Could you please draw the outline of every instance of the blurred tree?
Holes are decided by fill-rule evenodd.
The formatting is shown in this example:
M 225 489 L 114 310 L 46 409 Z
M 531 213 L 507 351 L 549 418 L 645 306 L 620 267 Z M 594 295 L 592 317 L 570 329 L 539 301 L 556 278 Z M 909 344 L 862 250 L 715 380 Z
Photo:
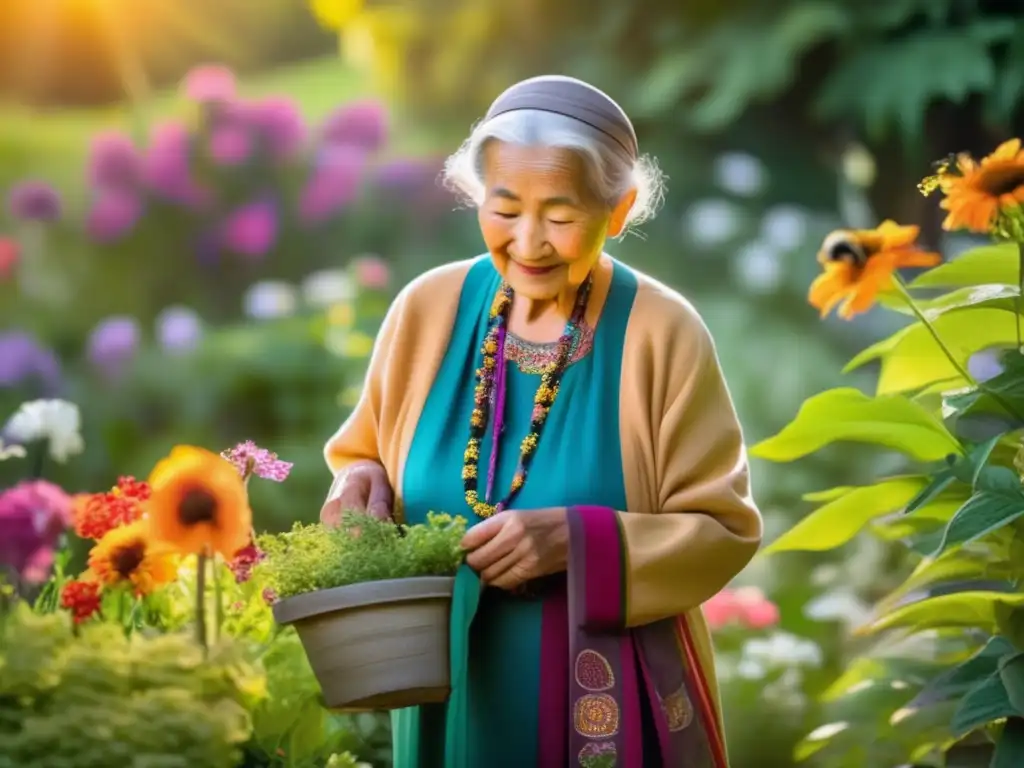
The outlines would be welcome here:
M 49 106 L 73 106 L 107 104 L 145 95 L 148 89 L 176 84 L 194 64 L 209 60 L 221 61 L 244 74 L 271 65 L 334 52 L 336 43 L 295 0 L 261 0 L 257 5 L 249 0 L 145 0 L 4 0 L 0 5 L 0 94 L 26 104 Z

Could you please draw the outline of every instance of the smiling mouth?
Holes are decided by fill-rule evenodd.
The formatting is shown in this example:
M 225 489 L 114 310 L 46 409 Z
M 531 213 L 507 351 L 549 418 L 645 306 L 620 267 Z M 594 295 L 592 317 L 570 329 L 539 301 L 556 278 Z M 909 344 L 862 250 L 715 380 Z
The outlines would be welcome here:
M 517 267 L 525 273 L 532 276 L 542 276 L 550 273 L 556 269 L 558 265 L 542 266 L 529 266 L 516 262 Z

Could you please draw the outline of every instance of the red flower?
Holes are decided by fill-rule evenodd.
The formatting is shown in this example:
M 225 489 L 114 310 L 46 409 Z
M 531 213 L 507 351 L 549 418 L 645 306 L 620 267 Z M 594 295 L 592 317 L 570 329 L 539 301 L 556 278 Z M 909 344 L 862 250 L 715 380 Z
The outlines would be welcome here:
M 63 588 L 61 594 L 61 606 L 70 611 L 75 624 L 79 624 L 87 620 L 99 610 L 101 603 L 100 584 L 90 581 L 79 580 L 68 582 Z
M 240 584 L 249 581 L 252 575 L 252 568 L 266 558 L 264 554 L 255 544 L 251 543 L 237 551 L 229 566 L 235 576 L 236 582 Z
M 0 238 L 0 281 L 5 280 L 11 276 L 20 258 L 20 247 L 17 241 L 11 238 Z
M 76 534 L 82 538 L 99 540 L 112 529 L 134 522 L 142 517 L 143 511 L 143 504 L 149 497 L 151 492 L 148 483 L 136 480 L 133 476 L 118 478 L 118 484 L 108 492 L 82 495 L 76 499 L 74 514 L 74 527 Z

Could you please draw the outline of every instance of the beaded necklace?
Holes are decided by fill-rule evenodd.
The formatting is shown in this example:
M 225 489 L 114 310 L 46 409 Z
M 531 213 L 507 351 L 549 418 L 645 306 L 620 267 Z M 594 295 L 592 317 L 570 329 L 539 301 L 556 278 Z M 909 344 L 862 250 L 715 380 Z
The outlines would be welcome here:
M 495 504 L 491 503 L 498 456 L 499 440 L 504 427 L 506 383 L 506 341 L 508 320 L 513 294 L 511 286 L 503 282 L 496 295 L 489 312 L 489 325 L 482 347 L 483 364 L 476 372 L 477 383 L 474 392 L 474 406 L 470 421 L 470 435 L 464 455 L 463 477 L 466 503 L 478 517 L 487 518 L 507 508 L 524 485 L 531 460 L 536 451 L 545 422 L 557 395 L 560 383 L 571 356 L 578 328 L 583 321 L 593 279 L 589 276 L 578 290 L 574 309 L 557 344 L 558 352 L 555 360 L 541 375 L 541 381 L 535 394 L 529 432 L 521 443 L 519 460 L 507 496 Z M 490 417 L 492 398 L 495 415 L 486 490 L 483 500 L 478 497 L 479 449 Z

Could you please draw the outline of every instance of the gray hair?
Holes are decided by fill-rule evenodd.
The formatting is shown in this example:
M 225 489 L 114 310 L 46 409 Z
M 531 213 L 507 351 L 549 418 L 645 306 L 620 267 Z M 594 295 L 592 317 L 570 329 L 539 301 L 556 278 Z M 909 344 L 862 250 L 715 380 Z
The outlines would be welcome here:
M 468 203 L 478 207 L 482 203 L 485 192 L 483 180 L 483 150 L 490 141 L 499 141 L 524 146 L 542 146 L 562 148 L 574 151 L 582 157 L 588 170 L 588 183 L 598 198 L 612 208 L 632 189 L 636 188 L 636 199 L 627 217 L 624 232 L 654 216 L 663 199 L 665 186 L 664 175 L 653 158 L 645 155 L 633 160 L 613 138 L 583 122 L 563 115 L 539 110 L 518 110 L 505 113 L 477 124 L 458 150 L 447 159 L 444 170 L 445 185 Z

